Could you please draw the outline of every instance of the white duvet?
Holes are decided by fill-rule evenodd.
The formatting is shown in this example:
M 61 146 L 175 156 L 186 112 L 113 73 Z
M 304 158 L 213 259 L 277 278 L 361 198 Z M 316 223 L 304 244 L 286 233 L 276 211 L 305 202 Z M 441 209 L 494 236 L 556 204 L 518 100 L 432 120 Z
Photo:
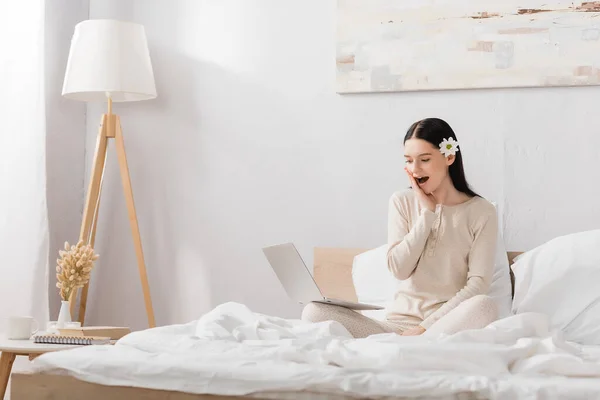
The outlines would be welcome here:
M 113 346 L 92 346 L 42 355 L 34 361 L 37 371 L 70 374 L 81 380 L 107 385 L 120 385 L 189 392 L 228 395 L 245 395 L 254 393 L 304 391 L 375 398 L 388 396 L 401 397 L 430 397 L 455 398 L 470 393 L 479 398 L 508 399 L 532 399 L 557 398 L 580 399 L 600 398 L 600 348 L 587 348 L 566 342 L 548 330 L 548 320 L 541 314 L 529 313 L 512 316 L 496 322 L 482 330 L 468 331 L 449 336 L 431 337 L 427 335 L 406 337 L 390 334 L 375 335 L 365 339 L 353 339 L 340 324 L 333 322 L 310 324 L 258 314 L 238 303 L 228 303 L 217 307 L 197 321 L 183 325 L 175 325 L 131 333 Z

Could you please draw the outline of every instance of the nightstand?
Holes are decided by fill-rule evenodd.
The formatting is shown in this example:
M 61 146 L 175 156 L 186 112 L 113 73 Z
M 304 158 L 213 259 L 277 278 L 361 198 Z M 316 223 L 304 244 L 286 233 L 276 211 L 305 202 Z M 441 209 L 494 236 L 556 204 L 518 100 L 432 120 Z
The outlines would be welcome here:
M 71 345 L 39 344 L 34 343 L 33 340 L 10 340 L 0 336 L 0 400 L 4 398 L 4 397 L 9 380 L 13 364 L 17 356 L 28 356 L 30 360 L 31 360 L 40 355 L 49 352 L 60 351 L 80 347 L 80 345 Z

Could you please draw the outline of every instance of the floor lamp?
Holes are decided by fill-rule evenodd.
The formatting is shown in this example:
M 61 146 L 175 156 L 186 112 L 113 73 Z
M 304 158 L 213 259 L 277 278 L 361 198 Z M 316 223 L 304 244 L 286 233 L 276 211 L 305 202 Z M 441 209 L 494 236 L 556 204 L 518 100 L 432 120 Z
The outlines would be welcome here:
M 134 201 L 119 115 L 112 113 L 112 103 L 153 99 L 157 96 L 151 62 L 144 27 L 135 23 L 113 20 L 86 20 L 76 25 L 72 39 L 65 75 L 62 94 L 67 98 L 82 101 L 108 103 L 107 113 L 102 115 L 80 231 L 80 240 L 93 247 L 94 243 L 107 150 L 108 141 L 114 140 L 123 188 L 129 217 L 149 326 L 155 328 L 155 321 Z M 78 321 L 84 323 L 89 283 L 81 291 Z M 70 298 L 71 315 L 74 316 L 77 291 Z

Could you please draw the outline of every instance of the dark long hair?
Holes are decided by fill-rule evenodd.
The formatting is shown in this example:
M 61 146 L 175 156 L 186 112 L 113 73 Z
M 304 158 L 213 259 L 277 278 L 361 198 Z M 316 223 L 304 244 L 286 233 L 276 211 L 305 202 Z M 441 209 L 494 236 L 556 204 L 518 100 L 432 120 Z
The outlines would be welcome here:
M 448 123 L 441 119 L 437 118 L 427 118 L 411 124 L 404 138 L 404 143 L 411 138 L 416 138 L 425 140 L 432 144 L 435 148 L 439 148 L 439 144 L 445 139 L 452 138 L 458 141 L 454 132 Z M 454 187 L 459 191 L 473 197 L 480 196 L 470 188 L 465 176 L 462 158 L 462 150 L 459 146 L 459 150 L 455 155 L 455 161 L 449 167 L 449 174 Z

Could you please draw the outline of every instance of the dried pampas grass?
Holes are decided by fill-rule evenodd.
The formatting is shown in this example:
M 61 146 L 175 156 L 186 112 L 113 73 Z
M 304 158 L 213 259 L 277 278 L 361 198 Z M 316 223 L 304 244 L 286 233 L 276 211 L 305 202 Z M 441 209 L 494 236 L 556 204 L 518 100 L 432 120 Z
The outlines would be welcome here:
M 57 261 L 56 273 L 57 281 L 56 287 L 60 289 L 60 295 L 63 301 L 68 301 L 75 290 L 84 286 L 89 281 L 94 262 L 99 256 L 95 254 L 93 248 L 89 245 L 84 245 L 84 241 L 80 241 L 75 245 L 70 245 L 65 241 L 64 250 L 59 251 L 60 258 Z

